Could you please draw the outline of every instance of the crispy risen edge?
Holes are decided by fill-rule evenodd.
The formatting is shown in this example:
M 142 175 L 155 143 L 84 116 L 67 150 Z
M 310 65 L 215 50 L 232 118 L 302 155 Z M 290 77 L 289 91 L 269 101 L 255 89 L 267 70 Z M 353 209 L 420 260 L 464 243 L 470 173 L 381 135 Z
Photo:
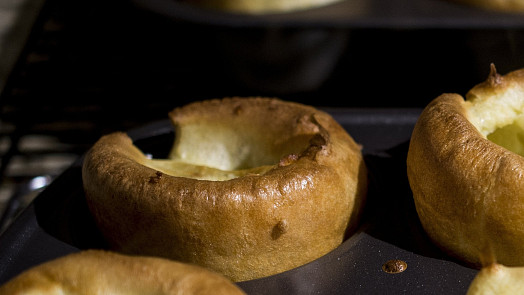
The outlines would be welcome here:
M 423 111 L 413 131 L 407 158 L 407 173 L 420 221 L 431 239 L 448 253 L 464 261 L 480 266 L 482 259 L 494 260 L 507 265 L 524 265 L 524 158 L 486 139 L 470 121 L 466 110 L 468 102 L 457 94 L 443 94 L 430 103 Z M 487 99 L 491 96 L 497 96 L 506 91 L 520 91 L 520 85 L 524 85 L 524 71 L 519 70 L 505 76 L 503 81 L 498 80 L 501 76 L 493 75 L 487 81 L 476 86 L 467 94 L 468 100 Z
M 171 112 L 176 131 L 189 122 L 209 117 L 213 120 L 228 120 L 239 116 L 230 128 L 250 128 L 257 125 L 264 139 L 284 143 L 305 133 L 312 138 L 295 158 L 286 156 L 272 169 L 261 175 L 253 174 L 225 181 L 208 181 L 162 174 L 159 178 L 156 170 L 143 166 L 144 156 L 124 133 L 116 133 L 102 137 L 86 155 L 83 168 L 83 180 L 88 204 L 101 230 L 114 249 L 127 253 L 156 255 L 193 263 L 212 269 L 235 281 L 242 281 L 270 275 L 294 268 L 320 257 L 340 245 L 346 233 L 354 231 L 358 224 L 367 191 L 367 172 L 360 147 L 330 115 L 309 106 L 267 98 L 233 98 L 194 103 Z
M 200 267 L 159 258 L 147 257 L 129 256 L 98 250 L 86 250 L 49 261 L 29 269 L 10 280 L 0 287 L 0 294 L 37 294 L 42 295 L 61 294 L 65 295 L 110 294 L 141 294 L 161 295 L 176 294 L 232 294 L 245 294 L 239 287 L 221 275 Z
M 341 1 L 344 0 L 181 0 L 185 2 L 198 5 L 209 8 L 233 12 L 242 13 L 259 14 L 288 12 L 318 7 Z

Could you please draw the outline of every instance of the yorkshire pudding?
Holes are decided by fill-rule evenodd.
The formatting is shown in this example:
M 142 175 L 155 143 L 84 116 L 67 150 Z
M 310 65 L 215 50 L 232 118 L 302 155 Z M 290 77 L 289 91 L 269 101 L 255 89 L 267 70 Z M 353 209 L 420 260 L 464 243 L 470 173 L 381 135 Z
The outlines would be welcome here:
M 270 98 L 226 98 L 193 103 L 174 110 L 169 114 L 175 129 L 175 140 L 168 159 L 151 159 L 145 156 L 125 133 L 118 132 L 103 136 L 86 154 L 83 166 L 83 183 L 88 204 L 99 227 L 112 248 L 124 253 L 159 256 L 197 264 L 214 270 L 235 281 L 249 280 L 282 272 L 307 263 L 329 252 L 341 244 L 346 233 L 353 231 L 357 226 L 367 190 L 367 173 L 360 147 L 329 114 L 309 106 Z
M 58 258 L 33 267 L 27 270 L 0 286 L 0 294 L 36 294 L 40 295 L 65 294 L 85 295 L 94 294 L 151 294 L 166 295 L 187 294 L 200 295 L 215 294 L 231 295 L 236 294 L 241 295 L 246 293 L 232 282 L 221 275 L 201 267 L 160 258 L 131 256 L 123 255 L 107 251 L 95 250 L 86 250 Z
M 501 76 L 492 64 L 488 79 L 470 90 L 464 98 L 457 94 L 443 94 L 435 99 L 424 109 L 413 130 L 407 157 L 407 175 L 412 190 L 417 213 L 424 228 L 430 238 L 449 254 L 474 265 L 480 265 L 481 257 L 492 257 L 499 263 L 510 266 L 524 264 L 524 68 Z
M 203 7 L 225 11 L 240 13 L 256 14 L 275 13 L 290 12 L 298 10 L 308 9 L 322 6 L 341 1 L 344 0 L 182 0 L 182 1 Z

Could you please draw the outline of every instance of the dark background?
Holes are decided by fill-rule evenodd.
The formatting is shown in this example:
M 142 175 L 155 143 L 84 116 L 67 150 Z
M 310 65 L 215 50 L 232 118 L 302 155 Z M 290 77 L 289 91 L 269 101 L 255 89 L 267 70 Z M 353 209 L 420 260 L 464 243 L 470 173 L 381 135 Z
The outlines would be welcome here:
M 24 53 L 9 81 L 0 102 L 2 120 L 15 123 L 18 129 L 40 129 L 44 124 L 58 126 L 60 121 L 80 129 L 66 136 L 78 136 L 89 141 L 108 131 L 136 126 L 154 119 L 162 119 L 174 107 L 196 100 L 229 96 L 273 96 L 323 107 L 343 107 L 386 108 L 423 107 L 432 99 L 444 92 L 463 93 L 487 77 L 490 63 L 495 63 L 501 74 L 516 69 L 524 65 L 521 20 L 513 15 L 487 13 L 478 9 L 438 0 L 412 1 L 387 1 L 381 6 L 373 3 L 365 11 L 336 17 L 294 14 L 287 18 L 247 18 L 227 15 L 213 19 L 208 12 L 203 13 L 193 10 L 169 12 L 180 8 L 176 1 L 148 1 L 167 11 L 165 16 L 137 5 L 147 1 L 79 1 L 47 0 Z

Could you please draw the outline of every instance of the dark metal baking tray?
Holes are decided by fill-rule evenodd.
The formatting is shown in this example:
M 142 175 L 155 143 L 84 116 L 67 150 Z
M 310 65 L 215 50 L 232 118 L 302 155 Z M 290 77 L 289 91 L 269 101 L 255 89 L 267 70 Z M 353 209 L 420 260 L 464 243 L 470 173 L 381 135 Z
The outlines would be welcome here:
M 341 246 L 315 261 L 283 273 L 237 284 L 249 294 L 397 294 L 401 293 L 416 294 L 464 294 L 477 271 L 445 255 L 429 241 L 419 223 L 406 176 L 405 160 L 412 129 L 420 113 L 419 109 L 338 109 L 325 109 L 362 145 L 366 163 L 369 169 L 370 187 L 364 216 L 359 231 L 346 239 Z M 105 248 L 105 244 L 92 220 L 85 203 L 82 187 L 80 158 L 37 197 L 33 203 L 19 216 L 0 238 L 0 285 L 22 271 L 34 265 L 81 249 L 96 248 Z M 174 136 L 173 128 L 168 120 L 161 120 L 127 132 L 144 152 L 160 156 L 167 153 Z M 382 271 L 382 265 L 392 259 L 403 260 L 407 265 L 407 270 L 394 274 Z
M 201 24 L 230 27 L 303 27 L 370 28 L 450 28 L 454 29 L 465 28 L 522 28 L 524 24 L 523 14 L 487 10 L 458 3 L 452 0 L 345 0 L 332 4 L 316 8 L 290 12 L 255 15 L 236 13 L 232 13 L 203 9 L 198 6 L 181 2 L 176 0 L 130 0 L 136 6 L 178 21 L 184 21 Z

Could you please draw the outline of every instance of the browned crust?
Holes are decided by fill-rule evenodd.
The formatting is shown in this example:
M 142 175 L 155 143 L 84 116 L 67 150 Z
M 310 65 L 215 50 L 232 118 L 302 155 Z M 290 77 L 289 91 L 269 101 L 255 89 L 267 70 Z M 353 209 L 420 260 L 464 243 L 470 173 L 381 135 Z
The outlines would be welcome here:
M 30 268 L 12 279 L 0 287 L 0 294 L 63 294 L 130 294 L 157 294 L 161 295 L 176 294 L 245 294 L 239 287 L 224 277 L 201 267 L 158 258 L 120 255 L 116 253 L 98 250 L 88 250 L 64 256 Z
M 367 189 L 367 174 L 360 147 L 332 117 L 325 113 L 304 105 L 267 98 L 230 98 L 195 103 L 170 113 L 175 125 L 204 118 L 211 120 L 238 120 L 244 124 L 263 124 L 262 132 L 275 140 L 285 142 L 298 132 L 315 133 L 303 153 L 290 157 L 286 155 L 276 167 L 262 175 L 250 175 L 225 181 L 209 181 L 166 175 L 158 176 L 156 170 L 139 165 L 143 156 L 124 133 L 115 133 L 102 137 L 86 155 L 83 168 L 83 180 L 88 203 L 100 227 L 113 248 L 123 252 L 162 256 L 198 264 L 215 270 L 236 281 L 246 280 L 278 273 L 309 262 L 331 251 L 342 242 L 345 232 L 354 230 L 358 223 Z
M 498 73 L 494 64 L 490 64 L 490 72 L 486 80 L 474 86 L 466 95 L 466 100 L 471 101 L 480 98 L 488 99 L 492 97 L 498 96 L 510 89 L 521 91 L 523 91 L 518 88 L 524 88 L 524 69 L 515 70 L 504 75 Z
M 495 260 L 506 265 L 524 265 L 524 158 L 486 139 L 470 122 L 466 111 L 464 98 L 457 94 L 443 94 L 430 103 L 424 110 L 417 122 L 412 134 L 407 159 L 407 173 L 420 221 L 431 239 L 448 253 L 462 260 L 478 265 L 482 262 Z M 484 99 L 503 91 L 524 85 L 523 75 L 524 71 L 520 70 L 501 77 L 492 68 L 492 72 L 486 82 L 477 85 L 467 95 L 468 99 Z

